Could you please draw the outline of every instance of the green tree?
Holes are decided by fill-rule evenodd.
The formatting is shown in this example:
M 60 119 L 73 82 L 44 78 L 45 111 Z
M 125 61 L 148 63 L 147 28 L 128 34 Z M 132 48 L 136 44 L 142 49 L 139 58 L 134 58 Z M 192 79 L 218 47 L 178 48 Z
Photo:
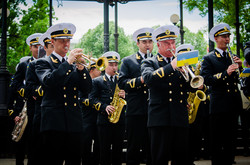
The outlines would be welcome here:
M 19 61 L 20 58 L 26 56 L 30 55 L 30 52 L 29 47 L 26 43 L 26 38 L 30 35 L 34 33 L 45 33 L 49 26 L 49 9 L 48 0 L 33 0 L 33 5 L 29 8 L 26 10 L 20 8 L 20 3 L 26 6 L 25 0 L 23 0 L 15 1 L 13 0 L 8 2 L 8 6 L 10 10 L 10 15 L 8 18 L 8 27 L 7 50 L 7 67 L 10 72 L 10 73 L 14 74 L 15 72 L 15 67 Z
M 236 18 L 235 13 L 236 15 L 235 0 L 214 0 L 213 3 L 215 24 L 222 22 L 224 22 L 230 25 L 232 29 L 232 33 L 233 31 L 235 34 L 235 28 Z M 249 41 L 250 35 L 250 15 L 249 17 L 250 9 L 250 1 L 248 0 L 239 0 L 239 20 L 242 24 L 240 27 L 240 32 L 241 38 L 240 43 L 245 43 L 245 42 Z M 194 10 L 194 9 L 198 9 L 200 11 L 200 15 L 204 17 L 205 16 L 207 15 L 208 11 L 208 4 L 207 0 L 184 0 L 183 3 L 185 8 L 190 12 Z M 236 39 L 233 40 L 234 45 L 232 49 L 233 50 L 235 50 L 235 47 Z M 243 44 L 241 44 L 241 49 L 242 47 Z M 234 35 L 236 38 L 236 34 Z
M 103 54 L 104 46 L 104 36 L 103 38 L 104 30 L 104 24 L 100 23 L 98 26 L 93 29 L 89 29 L 88 32 L 83 35 L 79 43 L 75 45 L 75 48 L 82 48 L 84 49 L 84 53 L 93 55 L 93 57 L 99 57 Z M 119 27 L 118 26 L 118 31 L 119 35 L 118 40 L 118 53 L 120 54 L 121 58 L 121 59 L 129 55 L 133 54 L 136 50 L 135 51 L 133 46 L 132 48 L 132 41 L 133 43 L 131 36 L 126 36 L 123 29 Z M 115 39 L 113 33 L 114 35 L 115 27 L 114 22 L 109 22 L 109 35 L 110 33 L 109 42 L 110 40 L 109 49 L 111 51 L 115 51 Z

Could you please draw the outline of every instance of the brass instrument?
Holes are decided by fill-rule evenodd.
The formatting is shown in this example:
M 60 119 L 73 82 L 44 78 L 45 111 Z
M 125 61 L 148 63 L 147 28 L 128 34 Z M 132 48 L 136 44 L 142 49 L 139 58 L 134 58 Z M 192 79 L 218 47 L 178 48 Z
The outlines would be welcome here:
M 181 67 L 184 72 L 185 73 L 181 72 L 181 73 L 187 82 L 189 81 L 189 73 L 191 77 L 190 84 L 190 86 L 193 88 L 197 88 L 201 86 L 201 84 L 202 86 L 204 82 L 204 78 L 203 77 L 199 75 L 195 75 L 190 69 L 188 66 L 183 66 Z M 176 55 L 173 53 L 173 49 L 168 49 L 173 55 L 176 59 Z
M 150 53 L 148 48 L 147 51 L 147 58 L 150 57 Z
M 187 101 L 190 106 L 191 106 L 188 112 L 189 118 L 189 124 L 191 124 L 195 121 L 199 105 L 201 101 L 205 101 L 206 99 L 206 95 L 203 91 L 199 90 L 198 90 L 194 93 L 190 93 L 188 98 Z
M 108 116 L 109 121 L 112 123 L 117 123 L 119 121 L 122 110 L 124 106 L 125 105 L 127 104 L 125 100 L 119 97 L 119 93 L 120 89 L 119 90 L 118 84 L 116 84 L 115 91 L 114 93 L 112 102 L 109 104 L 112 105 L 114 108 L 115 106 L 115 111 Z
M 77 58 L 76 61 L 76 63 L 80 64 L 88 68 L 90 68 L 91 62 L 92 61 L 96 63 L 96 68 L 101 71 L 104 71 L 105 69 L 108 65 L 108 61 L 106 57 L 101 57 L 97 59 L 97 60 L 92 57 L 92 55 L 87 55 L 83 54 L 81 57 L 90 62 L 86 63 L 88 64 L 80 62 Z
M 227 46 L 227 47 L 230 54 L 230 58 L 232 62 L 232 64 L 236 64 L 239 65 L 233 61 L 235 60 L 233 59 L 234 55 L 232 52 L 230 47 L 228 43 Z M 242 87 L 246 86 L 245 85 L 244 81 L 245 83 L 244 79 L 246 78 L 241 77 L 237 78 L 239 79 L 239 82 L 241 86 Z M 238 67 L 235 71 L 237 72 L 238 76 L 242 73 L 240 71 Z
M 21 138 L 23 134 L 25 129 L 28 122 L 27 109 L 27 102 L 26 100 L 23 108 L 19 115 L 20 119 L 21 120 L 16 123 L 14 128 L 11 134 L 12 136 L 12 140 L 16 142 L 18 142 Z
M 194 93 L 190 93 L 188 97 L 187 101 L 190 106 L 190 108 L 188 112 L 189 118 L 189 124 L 191 124 L 195 121 L 199 105 L 201 101 L 205 101 L 206 99 L 206 95 L 203 91 L 199 90 L 198 90 Z M 194 73 L 195 75 L 199 75 L 200 74 L 200 70 L 201 64 L 199 61 L 198 63 Z

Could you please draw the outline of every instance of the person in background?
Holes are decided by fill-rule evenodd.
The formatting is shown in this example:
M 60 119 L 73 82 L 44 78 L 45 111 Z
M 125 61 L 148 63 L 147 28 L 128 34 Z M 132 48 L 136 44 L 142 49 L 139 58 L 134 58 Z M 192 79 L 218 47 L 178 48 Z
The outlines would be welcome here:
M 120 67 L 119 81 L 118 81 L 120 89 L 124 89 L 127 94 L 126 101 L 127 101 L 126 112 L 126 124 L 127 146 L 127 156 L 126 165 L 139 165 L 141 161 L 141 157 L 147 161 L 147 164 L 150 164 L 150 155 L 148 134 L 147 125 L 148 99 L 148 88 L 144 82 L 141 75 L 141 63 L 143 59 L 149 58 L 153 56 L 151 53 L 153 49 L 152 33 L 154 29 L 150 28 L 141 28 L 134 32 L 133 36 L 133 40 L 137 43 L 138 52 L 122 59 L 121 69 Z M 142 149 L 143 156 L 141 156 L 141 151 Z
M 125 98 L 125 91 L 117 89 L 118 77 L 116 74 L 118 69 L 118 63 L 120 59 L 120 55 L 116 52 L 112 51 L 108 51 L 101 56 L 108 58 L 108 65 L 105 70 L 105 74 L 94 79 L 93 80 L 93 87 L 89 97 L 95 108 L 98 112 L 97 123 L 98 129 L 98 133 L 100 149 L 100 165 L 122 165 L 122 155 L 123 143 L 125 131 L 125 124 L 124 109 L 125 108 L 121 109 L 121 113 L 119 117 L 118 116 L 114 117 L 120 120 L 116 123 L 110 122 L 110 116 L 118 110 L 115 104 L 111 103 L 119 103 L 119 98 Z M 117 94 L 114 99 L 115 92 Z
M 98 140 L 97 121 L 97 117 L 98 113 L 93 106 L 93 105 L 92 101 L 91 103 L 88 96 L 83 96 L 79 94 L 82 108 L 83 118 L 83 135 L 82 140 L 83 138 L 82 164 L 85 165 L 97 165 L 99 164 L 100 156 L 99 144 Z M 92 61 L 91 61 L 88 69 L 90 76 L 92 80 L 97 77 L 101 76 L 101 71 L 97 69 L 96 64 L 96 62 Z M 93 149 L 93 155 L 92 152 L 92 147 Z
M 38 43 L 38 39 L 42 34 L 40 33 L 35 33 L 31 35 L 26 39 L 27 46 L 28 44 L 32 55 L 32 56 L 28 58 L 22 62 L 18 64 L 17 70 L 15 74 L 14 75 L 13 80 L 11 85 L 14 90 L 15 91 L 19 93 L 19 94 L 24 101 L 26 97 L 25 94 L 25 84 L 26 74 L 27 66 L 28 68 L 30 62 L 38 58 L 38 48 L 40 45 L 39 41 Z M 27 150 L 28 157 L 28 161 L 32 159 L 31 155 L 32 156 L 31 152 L 33 147 L 30 143 L 31 141 L 31 136 L 32 122 L 28 122 L 23 135 L 21 139 L 17 144 L 16 163 L 17 165 L 22 164 L 23 164 L 25 157 L 25 150 Z M 35 107 L 35 102 L 34 98 L 32 98 L 27 100 L 27 114 L 28 118 L 33 119 Z M 20 117 L 16 116 L 14 119 L 15 123 L 17 123 L 20 121 Z

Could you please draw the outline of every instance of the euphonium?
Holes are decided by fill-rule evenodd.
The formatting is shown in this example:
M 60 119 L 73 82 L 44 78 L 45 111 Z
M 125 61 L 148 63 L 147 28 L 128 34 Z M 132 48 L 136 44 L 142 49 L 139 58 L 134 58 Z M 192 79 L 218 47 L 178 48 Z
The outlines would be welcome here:
M 110 114 L 108 118 L 111 123 L 117 123 L 119 121 L 122 110 L 124 106 L 125 105 L 127 104 L 125 100 L 119 97 L 119 92 L 120 90 L 117 83 L 115 89 L 115 90 L 112 102 L 109 104 L 112 105 L 114 108 L 115 106 L 115 111 L 114 112 Z
M 21 120 L 16 123 L 11 135 L 12 135 L 12 140 L 16 142 L 18 142 L 21 138 L 23 134 L 26 127 L 28 121 L 27 110 L 27 102 L 26 100 L 22 110 L 19 115 L 20 119 Z
M 194 93 L 190 92 L 189 96 L 188 97 L 187 101 L 190 106 L 190 108 L 188 112 L 189 118 L 189 124 L 191 124 L 195 121 L 199 105 L 201 101 L 205 101 L 206 99 L 206 95 L 203 91 L 199 90 L 198 90 Z M 195 75 L 199 75 L 200 73 L 199 69 L 200 71 L 201 64 L 199 61 L 198 64 L 196 68 L 194 73 Z

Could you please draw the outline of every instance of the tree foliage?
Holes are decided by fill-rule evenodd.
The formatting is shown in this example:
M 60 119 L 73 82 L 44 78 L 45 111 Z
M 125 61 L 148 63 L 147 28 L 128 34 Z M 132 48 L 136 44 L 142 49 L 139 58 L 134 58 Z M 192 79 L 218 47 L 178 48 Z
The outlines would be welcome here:
M 213 3 L 215 24 L 222 22 L 224 22 L 230 25 L 232 29 L 232 30 L 235 34 L 236 13 L 235 2 L 235 0 L 214 0 Z M 250 15 L 249 17 L 250 9 L 250 1 L 248 0 L 239 0 L 239 22 L 243 24 L 240 27 L 240 31 L 241 39 L 240 41 L 241 45 L 241 49 L 243 44 L 244 43 L 248 41 L 249 41 L 250 35 Z M 204 17 L 208 14 L 208 1 L 206 0 L 184 0 L 183 3 L 185 8 L 189 10 L 190 12 L 194 10 L 194 9 L 198 9 L 200 11 L 200 15 Z M 233 41 L 234 45 L 236 43 L 236 39 L 234 39 Z M 234 36 L 236 37 L 236 33 Z
M 98 26 L 93 29 L 89 29 L 88 32 L 83 35 L 79 43 L 75 45 L 75 47 L 82 48 L 83 48 L 85 53 L 89 53 L 93 55 L 93 57 L 100 57 L 104 52 L 103 53 L 104 47 L 104 24 L 100 23 Z M 132 46 L 133 42 L 131 36 L 126 36 L 123 29 L 119 27 L 118 28 L 118 35 L 119 33 L 118 42 L 118 52 L 122 58 L 132 54 L 136 52 L 135 47 Z M 115 27 L 114 22 L 109 22 L 109 42 L 110 40 L 109 49 L 111 51 L 115 51 L 115 39 L 113 33 L 114 35 Z
M 25 1 L 26 0 L 20 0 L 16 1 L 12 0 L 8 2 L 8 7 L 10 10 L 10 15 L 7 19 L 7 27 L 8 31 L 7 42 L 7 67 L 11 74 L 15 73 L 15 67 L 19 61 L 20 58 L 26 56 L 30 55 L 30 52 L 29 47 L 26 43 L 26 38 L 30 35 L 34 33 L 43 33 L 48 29 L 49 25 L 49 9 L 48 0 L 33 0 L 33 5 L 26 10 L 25 9 L 21 9 L 20 5 L 28 6 L 27 5 Z

